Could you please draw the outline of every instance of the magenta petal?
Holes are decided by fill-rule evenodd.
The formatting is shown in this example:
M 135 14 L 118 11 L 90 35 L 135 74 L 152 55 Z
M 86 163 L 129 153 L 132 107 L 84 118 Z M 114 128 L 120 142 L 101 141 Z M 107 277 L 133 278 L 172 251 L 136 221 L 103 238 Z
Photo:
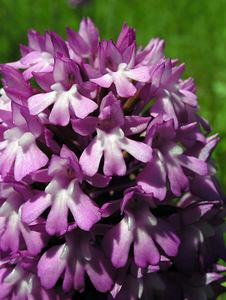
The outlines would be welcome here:
M 73 285 L 73 267 L 71 265 L 67 265 L 65 271 L 63 282 L 62 286 L 64 291 L 69 292 Z
M 46 288 L 47 289 L 53 288 L 59 278 L 65 269 L 67 261 L 66 260 L 68 250 L 65 245 L 60 245 L 62 246 L 55 246 L 50 249 L 43 254 L 38 263 L 38 275 L 40 278 L 42 286 Z
M 134 258 L 135 262 L 138 266 L 143 268 L 148 266 L 149 265 L 155 265 L 159 263 L 160 259 L 160 255 L 158 250 L 153 241 L 152 237 L 147 233 L 145 228 L 137 228 L 135 237 L 134 242 Z
M 138 186 L 139 184 L 146 193 L 153 193 L 154 197 L 160 200 L 164 200 L 164 199 L 166 195 L 166 171 L 164 166 L 160 159 L 159 159 L 155 156 L 145 167 L 142 172 L 138 175 L 137 180 Z
M 171 227 L 170 224 L 165 222 L 166 221 L 158 220 L 157 226 L 153 228 L 153 234 L 152 234 L 155 240 L 165 252 L 167 255 L 172 256 L 176 256 L 180 243 L 180 239 Z
M 165 122 L 166 120 L 173 119 L 174 121 L 174 125 L 176 129 L 178 126 L 178 120 L 171 100 L 169 95 L 165 95 L 162 97 L 158 97 L 157 101 L 154 103 L 150 110 L 152 115 L 155 116 L 161 114 L 163 114 Z
M 19 222 L 19 218 L 17 214 L 13 213 L 10 217 L 8 221 L 8 223 L 6 229 L 2 235 L 0 241 L 0 247 L 3 251 L 7 251 L 11 250 L 14 253 L 18 251 L 20 244 L 19 237 L 20 239 Z
M 136 116 L 130 115 L 132 116 L 125 116 L 125 123 L 123 127 L 123 130 L 126 136 L 131 135 L 137 134 L 140 133 L 145 130 L 147 126 L 151 119 L 150 117 L 144 117 Z
M 108 231 L 104 237 L 102 245 L 105 252 L 107 256 L 111 258 L 111 261 L 113 265 L 117 268 L 123 267 L 126 263 L 128 258 L 128 254 L 130 249 L 130 247 L 133 241 L 133 233 L 129 228 L 129 224 L 124 218 L 121 222 Z
M 78 260 L 75 261 L 74 274 L 74 278 L 73 280 L 74 284 L 74 288 L 79 291 L 82 292 L 84 291 L 85 285 L 85 271 L 84 267 L 80 261 Z
M 6 268 L 1 268 L 0 271 L 0 299 L 4 300 L 5 299 L 9 299 L 8 297 L 12 289 L 12 285 L 9 283 L 4 281 L 5 277 L 10 274 Z
M 102 188 L 108 186 L 109 182 L 111 181 L 111 177 L 105 176 L 101 174 L 97 173 L 92 177 L 87 177 L 86 180 L 88 182 L 92 185 L 96 187 Z
M 208 174 L 208 167 L 207 163 L 199 159 L 192 156 L 182 155 L 181 155 L 178 157 L 177 158 L 183 167 L 187 168 L 200 175 L 204 176 Z
M 99 291 L 103 293 L 107 292 L 108 291 L 112 288 L 113 284 L 114 270 L 110 263 L 111 262 L 108 262 L 104 255 L 98 249 L 94 248 L 92 250 L 92 255 L 93 259 L 88 263 L 86 264 L 85 268 L 87 273 L 95 288 Z
M 183 191 L 187 188 L 189 183 L 187 177 L 185 176 L 183 171 L 179 164 L 180 163 L 177 163 L 170 158 L 170 159 L 167 160 L 167 165 L 166 163 L 167 168 L 168 176 L 170 182 L 170 186 L 171 190 L 176 196 L 180 196 Z
M 72 126 L 74 131 L 79 134 L 83 136 L 86 136 L 91 134 L 95 131 L 97 123 L 97 118 L 95 117 L 87 117 L 83 119 L 75 119 L 71 120 Z

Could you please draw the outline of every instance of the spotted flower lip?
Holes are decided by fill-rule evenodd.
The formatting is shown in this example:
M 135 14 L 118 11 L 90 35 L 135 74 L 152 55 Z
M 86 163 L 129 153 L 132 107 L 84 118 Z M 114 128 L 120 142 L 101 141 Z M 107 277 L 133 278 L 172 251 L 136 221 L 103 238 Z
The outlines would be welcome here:
M 137 47 L 135 30 L 124 23 L 116 41 L 101 40 L 96 25 L 88 18 L 82 18 L 78 32 L 68 27 L 66 41 L 54 32 L 46 32 L 42 35 L 33 29 L 28 32 L 28 46 L 21 45 L 21 56 L 17 61 L 0 65 L 2 84 L 0 92 L 0 300 L 21 300 L 30 299 L 61 300 L 69 299 L 144 300 L 150 299 L 193 300 L 216 298 L 220 290 L 220 283 L 225 280 L 225 268 L 216 263 L 226 259 L 226 250 L 224 242 L 225 222 L 225 197 L 216 178 L 216 169 L 212 160 L 212 154 L 220 139 L 217 134 L 212 134 L 208 122 L 199 116 L 195 83 L 192 78 L 181 79 L 185 67 L 178 60 L 166 57 L 164 52 L 165 42 L 158 38 L 152 39 L 145 48 Z

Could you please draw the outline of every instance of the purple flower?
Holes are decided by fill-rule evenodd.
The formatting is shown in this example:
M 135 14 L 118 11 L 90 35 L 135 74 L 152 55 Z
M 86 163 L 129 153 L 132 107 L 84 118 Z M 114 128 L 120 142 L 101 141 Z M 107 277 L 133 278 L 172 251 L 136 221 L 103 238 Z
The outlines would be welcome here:
M 144 268 L 150 265 L 157 265 L 160 260 L 160 253 L 156 244 L 164 251 L 162 252 L 170 256 L 176 256 L 179 243 L 179 239 L 171 225 L 167 221 L 158 219 L 149 211 L 149 205 L 153 207 L 153 200 L 151 196 L 143 193 L 143 191 L 138 188 L 131 188 L 125 191 L 125 194 L 121 204 L 121 211 L 125 213 L 123 219 L 106 234 L 103 240 L 103 248 L 108 256 L 110 256 L 113 265 L 118 268 L 122 267 L 127 263 L 128 255 L 132 243 L 134 243 L 134 259 L 137 266 Z M 106 203 L 102 209 L 103 214 L 107 215 L 110 207 Z
M 46 229 L 48 233 L 52 235 L 57 234 L 63 234 L 67 231 L 68 225 L 68 212 L 70 211 L 77 226 L 84 230 L 90 230 L 93 224 L 99 221 L 100 217 L 100 213 L 98 207 L 93 202 L 81 189 L 80 185 L 83 179 L 77 158 L 67 147 L 63 146 L 60 153 L 60 157 L 54 155 L 51 160 L 48 171 L 49 182 L 45 189 L 45 192 L 40 192 L 24 204 L 22 210 L 22 218 L 24 222 L 29 223 L 35 221 L 49 206 L 51 208 L 46 221 Z
M 75 31 L 69 28 L 67 30 L 68 37 L 69 51 L 72 50 L 70 53 L 71 57 L 75 59 L 75 60 L 79 62 L 84 61 L 84 62 L 88 59 L 92 66 L 95 62 L 96 57 L 95 57 L 97 52 L 99 40 L 99 33 L 93 22 L 88 18 L 83 18 L 83 19 L 80 24 L 80 27 L 78 33 Z
M 0 92 L 0 300 L 33 300 L 37 299 L 56 300 L 83 299 L 148 300 L 215 299 L 222 290 L 220 283 L 225 280 L 225 268 L 217 263 L 226 260 L 226 250 L 224 241 L 225 223 L 225 197 L 216 179 L 216 168 L 212 160 L 212 153 L 219 141 L 218 134 L 211 134 L 211 129 L 207 121 L 198 115 L 198 102 L 193 78 L 181 79 L 185 65 L 165 56 L 163 39 L 153 38 L 145 48 L 137 48 L 135 30 L 124 24 L 116 42 L 100 39 L 98 30 L 90 18 L 84 18 L 81 22 L 78 32 L 68 28 L 66 41 L 53 32 L 46 32 L 42 35 L 34 30 L 28 32 L 28 46 L 21 46 L 21 57 L 15 62 L 0 65 L 2 84 Z
M 176 137 L 176 133 L 173 124 L 172 120 L 163 122 L 163 117 L 160 115 L 150 123 L 147 134 L 146 139 L 147 144 L 151 145 L 152 149 L 155 151 L 152 159 L 138 176 L 137 181 L 147 193 L 153 193 L 154 196 L 160 200 L 164 200 L 166 195 L 166 178 L 168 174 L 169 183 L 170 183 L 171 190 L 176 196 L 180 196 L 182 192 L 188 188 L 189 181 L 182 168 L 186 168 L 200 175 L 208 175 L 208 167 L 204 160 L 183 153 L 183 148 L 174 142 L 180 140 Z
M 36 299 L 57 300 L 66 299 L 61 297 L 52 291 L 45 290 L 40 284 L 40 282 L 36 274 L 35 275 L 35 270 L 31 263 L 29 258 L 24 258 L 20 259 L 16 258 L 15 262 L 11 261 L 0 261 L 1 266 L 0 275 L 0 284 L 1 288 L 0 293 L 0 299 L 8 300 L 13 299 Z
M 41 258 L 38 264 L 38 275 L 40 278 L 42 284 L 45 288 L 49 289 L 53 287 L 61 275 L 63 278 L 63 289 L 66 291 L 70 290 L 72 287 L 77 290 L 83 291 L 85 287 L 85 275 L 86 273 L 97 290 L 101 292 L 106 292 L 110 290 L 113 284 L 114 272 L 113 268 L 111 265 L 99 249 L 89 244 L 91 236 L 87 233 L 77 231 L 75 234 L 66 236 L 66 243 L 61 245 L 50 248 Z
M 126 172 L 126 165 L 123 158 L 122 151 L 123 150 L 127 152 L 140 161 L 145 162 L 149 161 L 151 157 L 151 149 L 146 144 L 132 140 L 127 138 L 122 128 L 125 122 L 122 110 L 120 106 L 120 102 L 116 99 L 112 93 L 109 93 L 102 101 L 100 108 L 100 113 L 97 122 L 98 123 L 97 134 L 96 136 L 84 151 L 80 158 L 80 163 L 84 173 L 90 176 L 92 176 L 96 174 L 98 170 L 101 158 L 104 154 L 104 165 L 103 170 L 105 175 L 109 176 L 116 175 L 123 176 Z M 88 162 L 91 160 L 93 161 L 92 165 Z
M 99 48 L 99 56 L 100 72 L 105 75 L 90 80 L 95 83 L 104 88 L 108 88 L 114 83 L 117 92 L 120 97 L 129 97 L 134 95 L 137 91 L 136 87 L 131 83 L 131 80 L 142 82 L 148 82 L 150 78 L 149 71 L 146 66 L 135 67 L 135 43 L 132 44 L 122 52 L 117 47 L 112 41 L 107 42 L 103 41 Z
M 35 255 L 41 251 L 45 244 L 46 240 L 46 234 L 43 230 L 39 231 L 33 229 L 32 226 L 28 226 L 22 222 L 21 217 L 21 207 L 24 201 L 21 192 L 24 194 L 29 192 L 24 191 L 24 188 L 17 189 L 13 189 L 9 184 L 7 185 L 1 184 L 0 190 L 2 198 L 3 196 L 5 201 L 3 201 L 0 207 L 0 217 L 1 221 L 0 232 L 0 249 L 4 252 L 15 253 L 24 248 L 28 250 L 31 255 Z M 36 220 L 38 221 L 30 225 L 37 225 L 40 220 Z
M 96 110 L 98 106 L 95 102 L 81 94 L 78 90 L 82 81 L 78 66 L 69 60 L 65 60 L 56 58 L 54 66 L 53 73 L 47 75 L 42 73 L 37 79 L 42 85 L 48 85 L 43 88 L 47 90 L 45 93 L 38 94 L 31 96 L 28 100 L 28 104 L 29 110 L 32 115 L 36 115 L 42 112 L 51 105 L 53 105 L 49 118 L 50 123 L 57 125 L 65 126 L 69 124 L 70 118 L 70 114 L 74 114 L 77 118 L 84 118 L 95 110 Z M 72 80 L 77 82 L 72 84 Z

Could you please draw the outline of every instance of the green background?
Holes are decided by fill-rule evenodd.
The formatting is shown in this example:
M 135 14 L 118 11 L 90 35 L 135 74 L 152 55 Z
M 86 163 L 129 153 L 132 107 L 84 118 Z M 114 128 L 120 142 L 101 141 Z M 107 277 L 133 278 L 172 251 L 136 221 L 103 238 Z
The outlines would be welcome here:
M 116 38 L 124 21 L 136 28 L 138 44 L 145 45 L 153 37 L 162 37 L 166 42 L 166 55 L 186 63 L 186 71 L 185 76 L 191 76 L 195 79 L 200 106 L 200 114 L 209 120 L 214 133 L 218 132 L 221 137 L 221 141 L 214 154 L 218 172 L 218 178 L 226 192 L 226 62 L 226 0 L 220 0 L 117 0 L 91 0 L 85 5 L 74 8 L 69 6 L 67 0 L 0 0 L 0 63 L 11 61 L 19 57 L 19 44 L 27 42 L 27 29 L 34 28 L 42 32 L 47 29 L 56 31 L 65 37 L 65 27 L 69 26 L 77 29 L 82 16 L 90 16 L 99 28 L 102 37 L 109 38 Z M 219 299 L 226 299 L 226 296 Z

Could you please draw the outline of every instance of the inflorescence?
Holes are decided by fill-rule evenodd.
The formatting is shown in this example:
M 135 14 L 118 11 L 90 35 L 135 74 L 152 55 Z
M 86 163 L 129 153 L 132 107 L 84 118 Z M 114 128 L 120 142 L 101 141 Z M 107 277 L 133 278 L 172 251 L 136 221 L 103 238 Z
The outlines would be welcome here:
M 28 46 L 21 45 L 21 57 L 18 61 L 1 65 L 2 83 L 0 102 L 0 300 L 69 299 L 98 299 L 104 292 L 107 300 L 147 300 L 151 299 L 186 300 L 214 299 L 219 291 L 225 269 L 218 261 L 226 259 L 226 253 L 223 236 L 225 224 L 224 197 L 215 178 L 216 171 L 210 156 L 219 140 L 216 134 L 210 136 L 210 128 L 207 121 L 199 116 L 195 84 L 191 78 L 181 79 L 185 64 L 179 64 L 178 60 L 166 58 L 164 54 L 164 42 L 157 38 L 151 40 L 145 48 L 137 48 L 135 30 L 124 24 L 116 42 L 104 40 L 100 41 L 98 30 L 89 18 L 83 18 L 78 32 L 68 28 L 66 42 L 54 32 L 47 32 L 43 35 L 32 29 L 28 34 Z

